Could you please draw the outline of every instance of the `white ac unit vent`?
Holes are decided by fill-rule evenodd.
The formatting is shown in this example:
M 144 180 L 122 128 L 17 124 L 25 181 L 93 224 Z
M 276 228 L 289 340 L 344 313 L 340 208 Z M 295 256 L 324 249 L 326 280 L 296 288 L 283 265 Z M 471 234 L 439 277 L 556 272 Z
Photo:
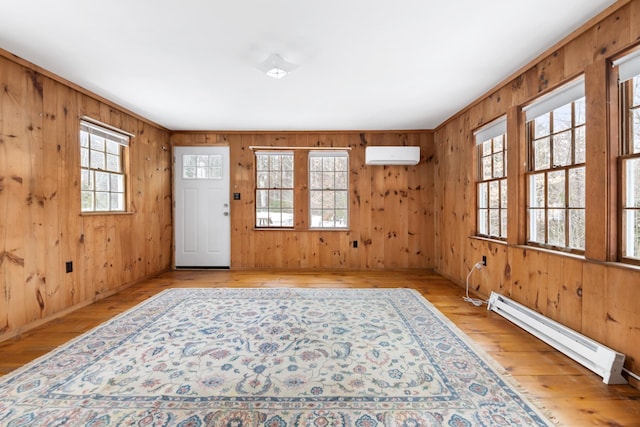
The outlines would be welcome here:
M 368 146 L 365 151 L 366 165 L 415 165 L 419 163 L 420 159 L 420 146 Z

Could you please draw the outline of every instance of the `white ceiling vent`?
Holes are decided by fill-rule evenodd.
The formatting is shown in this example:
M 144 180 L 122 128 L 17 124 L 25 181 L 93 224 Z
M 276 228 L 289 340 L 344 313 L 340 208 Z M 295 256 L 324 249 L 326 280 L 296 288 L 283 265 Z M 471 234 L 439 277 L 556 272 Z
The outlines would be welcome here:
M 420 146 L 368 146 L 365 151 L 366 161 L 366 165 L 415 165 L 419 163 L 420 159 Z

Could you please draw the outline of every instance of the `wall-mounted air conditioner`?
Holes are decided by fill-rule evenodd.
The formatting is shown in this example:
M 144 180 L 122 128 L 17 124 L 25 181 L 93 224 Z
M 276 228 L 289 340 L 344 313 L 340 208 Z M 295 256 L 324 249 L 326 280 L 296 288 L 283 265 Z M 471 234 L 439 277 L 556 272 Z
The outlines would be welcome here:
M 366 165 L 415 165 L 419 163 L 420 159 L 420 146 L 368 146 L 365 151 Z

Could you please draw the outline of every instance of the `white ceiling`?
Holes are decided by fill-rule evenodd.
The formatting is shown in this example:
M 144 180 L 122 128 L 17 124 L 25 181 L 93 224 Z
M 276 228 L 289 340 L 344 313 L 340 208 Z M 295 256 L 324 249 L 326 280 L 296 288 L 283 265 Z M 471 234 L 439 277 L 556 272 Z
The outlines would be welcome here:
M 433 129 L 611 4 L 614 0 L 233 0 L 0 0 L 0 48 L 3 48 L 171 130 L 378 130 Z M 272 52 L 299 66 L 280 81 L 263 75 L 257 68 Z

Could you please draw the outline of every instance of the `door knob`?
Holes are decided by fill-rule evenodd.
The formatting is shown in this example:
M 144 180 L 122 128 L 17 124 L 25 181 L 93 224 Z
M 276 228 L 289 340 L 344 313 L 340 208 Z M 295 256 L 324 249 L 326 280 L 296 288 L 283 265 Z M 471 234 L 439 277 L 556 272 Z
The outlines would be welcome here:
M 224 216 L 228 216 L 229 214 L 229 212 L 224 212 L 224 214 L 223 212 Z

